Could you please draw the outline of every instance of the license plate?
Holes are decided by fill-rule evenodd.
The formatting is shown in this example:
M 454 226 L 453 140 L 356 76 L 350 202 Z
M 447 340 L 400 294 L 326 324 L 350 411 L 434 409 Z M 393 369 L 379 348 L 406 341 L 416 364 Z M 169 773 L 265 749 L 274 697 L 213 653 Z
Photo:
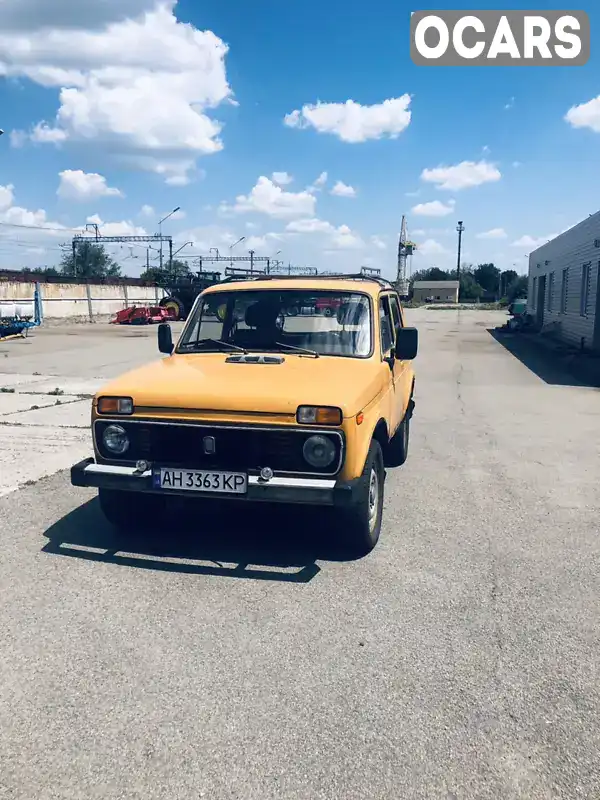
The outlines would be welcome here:
M 247 490 L 247 475 L 242 473 L 223 472 L 161 468 L 153 474 L 154 488 L 171 490 L 227 494 L 245 494 Z

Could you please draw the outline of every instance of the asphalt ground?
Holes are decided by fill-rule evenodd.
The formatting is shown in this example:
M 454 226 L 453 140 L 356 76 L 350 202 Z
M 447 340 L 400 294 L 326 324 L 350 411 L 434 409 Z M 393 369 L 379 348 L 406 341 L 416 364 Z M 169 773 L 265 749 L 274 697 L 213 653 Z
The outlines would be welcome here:
M 406 798 L 600 798 L 599 586 L 600 408 L 598 392 L 549 367 L 535 374 L 486 331 L 507 318 L 494 312 L 412 310 L 407 317 L 420 328 L 421 344 L 410 456 L 404 468 L 388 471 L 383 537 L 373 554 L 359 561 L 344 561 L 322 513 L 285 509 L 238 514 L 220 512 L 203 519 L 187 508 L 175 509 L 163 533 L 119 540 L 102 518 L 92 491 L 72 488 L 66 466 L 89 452 L 85 418 L 95 383 L 155 356 L 155 330 L 78 326 L 40 330 L 29 339 L 0 345 L 0 386 L 17 388 L 42 384 L 36 405 L 68 395 L 73 403 L 15 410 L 34 394 L 1 392 L 0 532 L 0 798 L 13 800 L 180 799 L 400 800 Z M 53 418 L 35 422 L 38 413 L 65 415 L 62 428 Z

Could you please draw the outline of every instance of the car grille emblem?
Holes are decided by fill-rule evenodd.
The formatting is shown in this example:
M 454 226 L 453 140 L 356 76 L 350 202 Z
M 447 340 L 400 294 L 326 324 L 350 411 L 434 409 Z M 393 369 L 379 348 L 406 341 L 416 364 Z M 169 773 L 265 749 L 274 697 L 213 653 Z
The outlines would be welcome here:
M 214 436 L 205 436 L 203 439 L 204 454 L 211 455 L 215 454 L 216 450 L 216 442 Z

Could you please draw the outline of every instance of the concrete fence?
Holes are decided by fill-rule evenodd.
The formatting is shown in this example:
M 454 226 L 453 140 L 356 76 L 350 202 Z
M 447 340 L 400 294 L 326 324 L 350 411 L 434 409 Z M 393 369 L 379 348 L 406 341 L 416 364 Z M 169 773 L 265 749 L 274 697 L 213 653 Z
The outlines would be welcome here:
M 46 319 L 76 318 L 92 320 L 97 317 L 113 316 L 116 312 L 133 305 L 145 306 L 156 305 L 166 293 L 162 288 L 157 287 L 122 284 L 118 285 L 91 284 L 51 283 L 39 282 L 42 303 L 43 315 Z M 36 284 L 32 282 L 0 281 L 0 307 L 11 305 L 32 303 Z

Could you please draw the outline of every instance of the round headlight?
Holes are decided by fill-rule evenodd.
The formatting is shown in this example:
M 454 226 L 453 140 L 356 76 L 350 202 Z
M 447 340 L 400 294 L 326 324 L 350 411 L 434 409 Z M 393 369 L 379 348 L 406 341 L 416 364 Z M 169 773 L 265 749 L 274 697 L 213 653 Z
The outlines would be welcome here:
M 118 425 L 108 425 L 103 432 L 103 443 L 107 450 L 116 455 L 121 455 L 125 453 L 129 447 L 130 441 L 124 428 Z
M 312 466 L 316 468 L 324 468 L 330 465 L 334 460 L 336 453 L 335 447 L 331 440 L 323 436 L 317 435 L 308 438 L 304 444 L 303 449 L 303 454 L 306 461 Z

